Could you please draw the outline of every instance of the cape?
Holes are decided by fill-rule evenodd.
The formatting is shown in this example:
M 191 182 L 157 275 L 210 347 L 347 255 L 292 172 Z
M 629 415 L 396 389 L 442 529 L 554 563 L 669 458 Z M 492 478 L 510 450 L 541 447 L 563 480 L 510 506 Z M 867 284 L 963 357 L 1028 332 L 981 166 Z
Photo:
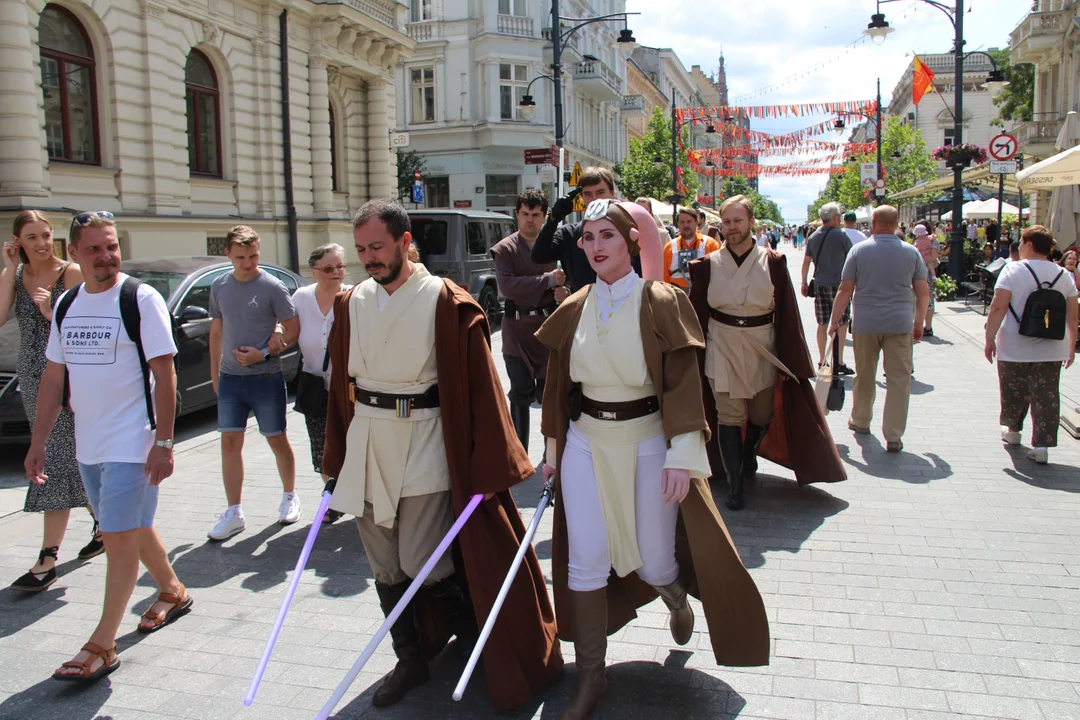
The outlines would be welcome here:
M 798 307 L 784 255 L 771 249 L 763 249 L 767 254 L 770 277 L 774 288 L 776 344 L 776 357 L 797 377 L 797 382 L 781 372 L 775 388 L 773 419 L 759 449 L 759 455 L 794 471 L 798 484 L 844 481 L 847 476 L 822 410 L 814 392 L 812 381 L 816 376 L 804 335 Z M 691 285 L 690 300 L 702 328 L 707 328 L 709 317 L 708 290 L 712 269 L 707 257 L 690 262 Z M 710 429 L 715 431 L 717 420 L 714 397 L 704 373 L 704 351 L 699 356 L 699 372 L 702 379 L 703 400 Z M 707 450 L 714 477 L 726 477 L 717 444 L 711 442 Z
M 526 530 L 509 489 L 536 474 L 515 433 L 491 353 L 489 324 L 482 309 L 465 290 L 447 280 L 437 303 L 435 345 L 442 424 L 455 513 L 461 513 L 474 493 L 497 494 L 492 500 L 483 501 L 462 529 L 455 544 L 456 569 L 463 569 L 479 627 L 484 624 Z M 536 552 L 530 547 L 482 653 L 492 705 L 502 712 L 526 702 L 553 682 L 561 673 L 563 662 L 556 634 L 554 613 Z M 350 321 L 348 306 L 353 289 L 335 298 L 335 320 L 328 339 L 331 373 L 323 470 L 331 477 L 338 477 L 345 457 L 346 435 L 354 408 L 347 398 Z M 447 644 L 450 632 L 438 604 L 419 593 L 414 601 L 426 653 L 432 658 Z
M 676 557 L 690 593 L 701 600 L 716 663 L 729 666 L 757 666 L 769 664 L 770 646 L 768 620 L 760 593 L 741 560 L 714 502 L 708 481 L 692 478 L 690 491 L 681 504 L 676 540 Z M 705 341 L 684 292 L 662 282 L 646 281 L 643 291 L 640 320 L 647 369 L 655 387 L 663 389 L 659 397 L 665 436 L 669 440 L 679 434 L 708 430 L 701 400 L 700 376 L 694 371 Z M 537 334 L 551 352 L 543 406 L 543 436 L 556 439 L 558 457 L 562 456 L 570 423 L 567 397 L 570 389 L 570 351 L 590 285 L 565 300 Z M 560 500 L 561 471 L 555 472 L 556 501 L 553 508 L 552 575 L 560 639 L 574 640 L 572 604 L 568 587 L 568 542 L 565 511 Z M 608 634 L 612 634 L 635 618 L 637 609 L 658 597 L 656 591 L 633 573 L 621 578 L 612 571 L 607 584 Z

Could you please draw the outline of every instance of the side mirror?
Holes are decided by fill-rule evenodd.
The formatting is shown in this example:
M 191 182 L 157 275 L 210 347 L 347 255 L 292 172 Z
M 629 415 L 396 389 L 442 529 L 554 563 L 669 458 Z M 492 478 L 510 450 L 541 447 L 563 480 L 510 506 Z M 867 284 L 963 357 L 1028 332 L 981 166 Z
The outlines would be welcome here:
M 206 309 L 196 306 L 185 306 L 181 312 L 179 318 L 182 323 L 189 323 L 209 319 L 209 314 Z

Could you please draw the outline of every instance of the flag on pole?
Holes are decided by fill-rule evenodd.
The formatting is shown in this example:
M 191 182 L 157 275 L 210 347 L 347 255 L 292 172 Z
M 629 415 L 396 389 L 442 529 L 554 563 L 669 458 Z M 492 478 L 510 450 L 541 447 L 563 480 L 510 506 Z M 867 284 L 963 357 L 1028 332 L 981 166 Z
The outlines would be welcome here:
M 933 88 L 934 72 L 916 55 L 914 60 L 913 81 L 913 104 L 918 105 L 924 94 L 929 90 Z

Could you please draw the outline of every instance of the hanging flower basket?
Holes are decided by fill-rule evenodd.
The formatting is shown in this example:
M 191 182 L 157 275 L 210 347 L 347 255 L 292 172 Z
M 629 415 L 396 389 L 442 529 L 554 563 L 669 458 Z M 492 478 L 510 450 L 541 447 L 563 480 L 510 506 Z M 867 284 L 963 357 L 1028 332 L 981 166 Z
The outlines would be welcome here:
M 962 144 L 960 145 L 946 145 L 936 148 L 932 154 L 935 159 L 945 161 L 946 166 L 952 168 L 963 168 L 973 165 L 979 165 L 987 162 L 988 157 L 985 148 L 972 144 Z

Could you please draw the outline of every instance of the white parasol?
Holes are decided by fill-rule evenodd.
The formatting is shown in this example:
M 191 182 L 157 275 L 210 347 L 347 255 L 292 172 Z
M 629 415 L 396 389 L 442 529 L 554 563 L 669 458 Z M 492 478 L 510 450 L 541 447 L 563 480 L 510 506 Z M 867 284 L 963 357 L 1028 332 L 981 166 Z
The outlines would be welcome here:
M 1058 243 L 1059 248 L 1063 250 L 1077 244 L 1078 234 L 1077 230 L 1078 216 L 1080 212 L 1080 191 L 1077 184 L 1057 186 L 1052 193 L 1050 201 L 1050 229 Z M 1058 149 L 1063 151 L 1076 148 L 1080 135 L 1080 117 L 1074 110 L 1067 114 L 1055 144 Z

